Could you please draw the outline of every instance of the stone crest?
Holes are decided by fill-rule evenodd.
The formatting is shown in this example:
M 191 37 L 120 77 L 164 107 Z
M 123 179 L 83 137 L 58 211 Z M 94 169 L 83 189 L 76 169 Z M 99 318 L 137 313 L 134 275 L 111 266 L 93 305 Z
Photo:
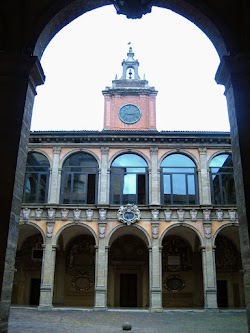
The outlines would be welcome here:
M 140 220 L 141 216 L 140 210 L 139 210 L 137 205 L 132 204 L 128 204 L 125 206 L 121 206 L 118 211 L 117 216 L 118 221 L 119 221 L 125 224 L 130 225 Z

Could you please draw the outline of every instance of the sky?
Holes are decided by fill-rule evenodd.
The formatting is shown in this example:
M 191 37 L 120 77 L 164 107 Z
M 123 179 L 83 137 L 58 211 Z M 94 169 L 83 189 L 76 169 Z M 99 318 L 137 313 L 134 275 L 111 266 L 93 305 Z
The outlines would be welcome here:
M 86 13 L 63 28 L 50 42 L 44 52 L 41 61 L 46 77 L 45 84 L 38 87 L 34 105 L 31 130 L 103 130 L 104 99 L 102 92 L 106 86 L 111 86 L 116 75 L 120 78 L 122 74 L 122 60 L 127 58 L 129 46 L 133 48 L 134 56 L 139 62 L 139 74 L 141 78 L 146 77 L 150 86 L 154 86 L 158 93 L 156 100 L 157 130 L 219 131 L 230 131 L 226 101 L 224 94 L 224 87 L 216 84 L 214 77 L 219 64 L 219 57 L 213 45 L 206 35 L 195 25 L 183 17 L 169 10 L 153 7 L 151 13 L 145 15 L 140 19 L 128 19 L 123 15 L 117 15 L 114 6 L 106 6 Z

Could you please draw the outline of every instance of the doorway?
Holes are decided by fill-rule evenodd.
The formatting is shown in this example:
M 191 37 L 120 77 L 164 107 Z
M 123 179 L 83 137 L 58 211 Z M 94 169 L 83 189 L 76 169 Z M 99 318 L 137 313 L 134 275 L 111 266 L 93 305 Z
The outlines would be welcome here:
M 29 304 L 32 305 L 39 305 L 40 295 L 40 291 L 41 279 L 37 278 L 33 278 L 31 279 L 30 288 L 30 299 Z
M 218 307 L 224 307 L 222 308 L 228 307 L 228 295 L 227 280 L 217 280 L 217 297 Z
M 137 307 L 137 274 L 120 274 L 120 306 L 123 307 Z

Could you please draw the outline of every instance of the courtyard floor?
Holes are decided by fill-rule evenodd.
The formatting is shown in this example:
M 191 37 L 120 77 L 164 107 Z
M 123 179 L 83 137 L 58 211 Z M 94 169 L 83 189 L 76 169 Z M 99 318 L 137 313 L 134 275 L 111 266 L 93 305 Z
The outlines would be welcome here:
M 10 311 L 9 328 L 8 333 L 83 333 L 113 333 L 124 332 L 121 327 L 125 322 L 129 322 L 133 326 L 130 332 L 151 333 L 247 333 L 247 323 L 245 311 L 234 311 L 227 310 L 216 312 L 208 312 L 201 310 L 168 310 L 161 313 L 151 313 L 147 311 L 125 310 L 110 310 L 103 312 L 97 312 L 92 310 L 76 309 L 59 309 L 55 308 L 49 311 L 41 310 L 34 308 L 18 308 L 12 307 Z

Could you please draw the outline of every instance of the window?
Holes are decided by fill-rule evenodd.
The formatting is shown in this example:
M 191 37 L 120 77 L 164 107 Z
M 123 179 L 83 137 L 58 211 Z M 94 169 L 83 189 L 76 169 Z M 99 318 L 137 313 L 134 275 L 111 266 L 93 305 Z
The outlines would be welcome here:
M 60 203 L 65 204 L 92 204 L 96 203 L 97 191 L 98 163 L 93 156 L 87 153 L 82 152 L 71 155 L 65 162 L 62 169 L 62 173 L 61 194 Z
M 163 205 L 186 205 L 198 204 L 197 177 L 196 167 L 194 162 L 188 157 L 182 154 L 171 154 L 164 159 L 161 164 L 161 201 Z
M 233 167 L 232 158 L 230 154 L 220 154 L 213 158 L 210 163 L 210 172 L 211 190 L 211 194 L 212 204 L 222 205 L 226 204 L 230 205 L 236 205 L 235 183 L 234 185 Z
M 48 194 L 49 176 L 49 171 L 50 165 L 48 160 L 45 156 L 40 153 L 30 152 L 27 157 L 27 162 L 26 167 L 24 187 L 23 198 L 23 203 L 46 203 Z
M 121 155 L 114 160 L 111 166 L 111 204 L 137 204 L 146 205 L 148 200 L 147 201 L 148 193 L 147 195 L 148 179 L 148 170 L 146 161 L 141 157 L 135 154 L 128 153 Z

